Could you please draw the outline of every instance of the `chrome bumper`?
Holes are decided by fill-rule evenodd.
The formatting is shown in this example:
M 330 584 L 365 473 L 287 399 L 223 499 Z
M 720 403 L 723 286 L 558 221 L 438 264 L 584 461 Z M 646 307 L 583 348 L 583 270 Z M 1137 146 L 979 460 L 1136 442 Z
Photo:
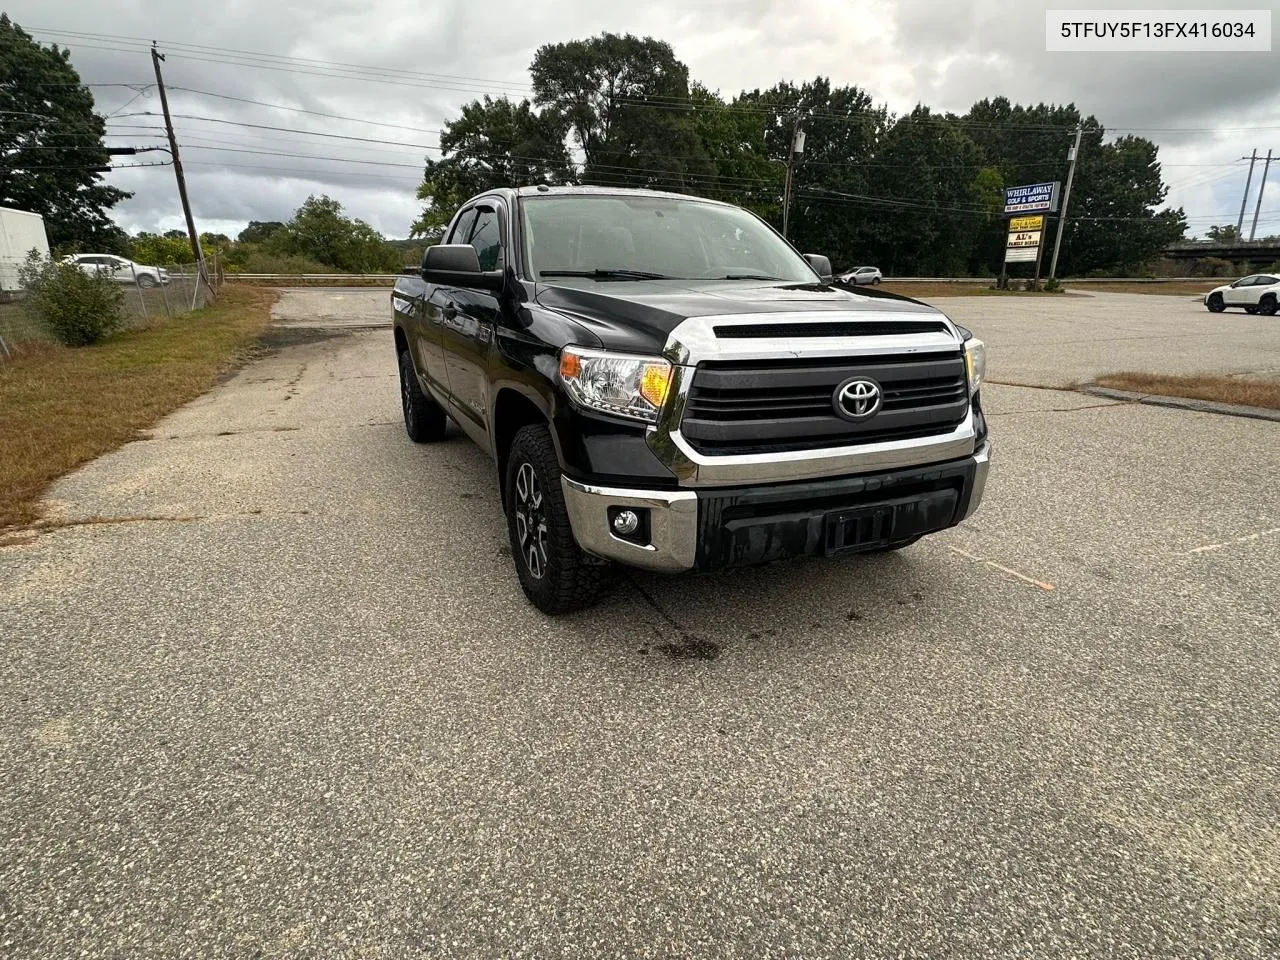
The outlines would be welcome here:
M 671 491 L 635 490 L 603 487 L 580 483 L 562 476 L 562 489 L 572 530 L 576 541 L 584 551 L 595 556 L 646 569 L 676 571 L 691 569 L 694 565 L 697 542 L 697 494 L 691 491 Z M 609 525 L 608 507 L 646 507 L 650 517 L 650 543 L 641 545 L 616 536 Z
M 699 530 L 697 493 L 690 490 L 657 491 L 605 487 L 582 483 L 562 477 L 562 489 L 573 534 L 580 547 L 589 554 L 631 566 L 659 571 L 675 572 L 693 569 L 697 560 Z M 609 507 L 643 507 L 650 512 L 650 543 L 637 544 L 612 533 L 608 516 Z M 977 510 L 984 494 L 989 468 L 991 445 L 984 443 L 970 458 L 974 466 L 972 486 L 962 516 L 957 517 L 956 524 L 968 518 Z
M 968 504 L 963 514 L 956 522 L 962 522 L 970 517 L 975 513 L 983 498 L 990 465 L 991 444 L 988 440 L 981 446 L 972 458 L 975 464 L 975 472 L 972 490 Z

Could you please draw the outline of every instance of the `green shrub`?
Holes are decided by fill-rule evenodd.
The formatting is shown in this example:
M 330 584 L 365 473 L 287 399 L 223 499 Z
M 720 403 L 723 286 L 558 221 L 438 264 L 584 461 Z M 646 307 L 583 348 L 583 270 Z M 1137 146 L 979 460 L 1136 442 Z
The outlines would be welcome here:
M 1057 292 L 1061 290 L 1062 286 L 1061 282 L 1057 277 L 1046 279 L 1044 286 L 1044 290 L 1047 292 Z
M 19 277 L 24 293 L 23 308 L 36 322 L 47 328 L 58 341 L 68 346 L 82 346 L 96 343 L 121 329 L 124 325 L 123 296 L 119 287 L 109 276 L 87 273 L 76 266 L 42 258 L 33 250 L 20 269 Z
M 339 272 L 335 268 L 322 264 L 304 256 L 276 254 L 254 248 L 245 255 L 228 258 L 227 267 L 229 273 L 268 274 L 322 274 Z

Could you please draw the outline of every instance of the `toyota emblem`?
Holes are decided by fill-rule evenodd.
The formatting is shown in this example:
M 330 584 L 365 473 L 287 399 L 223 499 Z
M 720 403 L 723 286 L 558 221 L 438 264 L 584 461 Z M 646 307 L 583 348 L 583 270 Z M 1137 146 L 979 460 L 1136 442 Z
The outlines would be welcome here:
M 837 387 L 833 395 L 833 407 L 836 413 L 844 419 L 856 422 L 868 419 L 879 411 L 883 398 L 883 391 L 879 384 L 867 378 L 853 378 L 842 383 Z

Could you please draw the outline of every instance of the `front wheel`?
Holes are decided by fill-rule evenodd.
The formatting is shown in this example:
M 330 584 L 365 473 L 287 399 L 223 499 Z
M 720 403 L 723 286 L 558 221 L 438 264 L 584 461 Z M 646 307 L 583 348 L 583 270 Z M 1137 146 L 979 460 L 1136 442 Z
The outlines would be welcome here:
M 153 288 L 158 285 L 157 280 L 149 274 L 143 274 L 137 277 L 138 286 L 144 288 Z
M 1217 313 L 1221 313 L 1225 308 L 1225 304 L 1221 294 L 1212 294 L 1208 299 L 1206 303 L 1207 308 L 1210 312 Z
M 505 476 L 506 511 L 511 549 L 522 589 L 528 599 L 541 611 L 551 616 L 591 607 L 603 596 L 612 581 L 612 569 L 606 564 L 595 562 L 582 551 L 573 537 L 561 486 L 561 471 L 550 432 L 543 425 L 528 425 L 517 432 L 510 449 Z

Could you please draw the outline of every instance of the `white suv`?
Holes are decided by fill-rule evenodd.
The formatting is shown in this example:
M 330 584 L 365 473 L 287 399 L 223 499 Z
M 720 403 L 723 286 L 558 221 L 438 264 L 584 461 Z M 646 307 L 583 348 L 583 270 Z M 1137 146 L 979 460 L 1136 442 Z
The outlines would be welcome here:
M 103 254 L 77 254 L 64 259 L 64 263 L 73 264 L 87 273 L 104 273 L 117 282 L 135 284 L 141 287 L 153 287 L 170 283 L 169 273 L 163 268 L 138 264 L 130 260 L 113 255 Z
M 844 274 L 840 278 L 844 283 L 855 285 L 879 284 L 883 278 L 880 269 L 870 266 L 860 266 Z
M 1277 304 L 1280 297 L 1280 277 L 1272 274 L 1249 275 L 1228 285 L 1217 287 L 1205 295 L 1204 302 L 1208 310 L 1216 313 L 1221 312 L 1228 307 L 1242 307 L 1246 313 L 1253 314 L 1274 315 L 1277 311 Z

